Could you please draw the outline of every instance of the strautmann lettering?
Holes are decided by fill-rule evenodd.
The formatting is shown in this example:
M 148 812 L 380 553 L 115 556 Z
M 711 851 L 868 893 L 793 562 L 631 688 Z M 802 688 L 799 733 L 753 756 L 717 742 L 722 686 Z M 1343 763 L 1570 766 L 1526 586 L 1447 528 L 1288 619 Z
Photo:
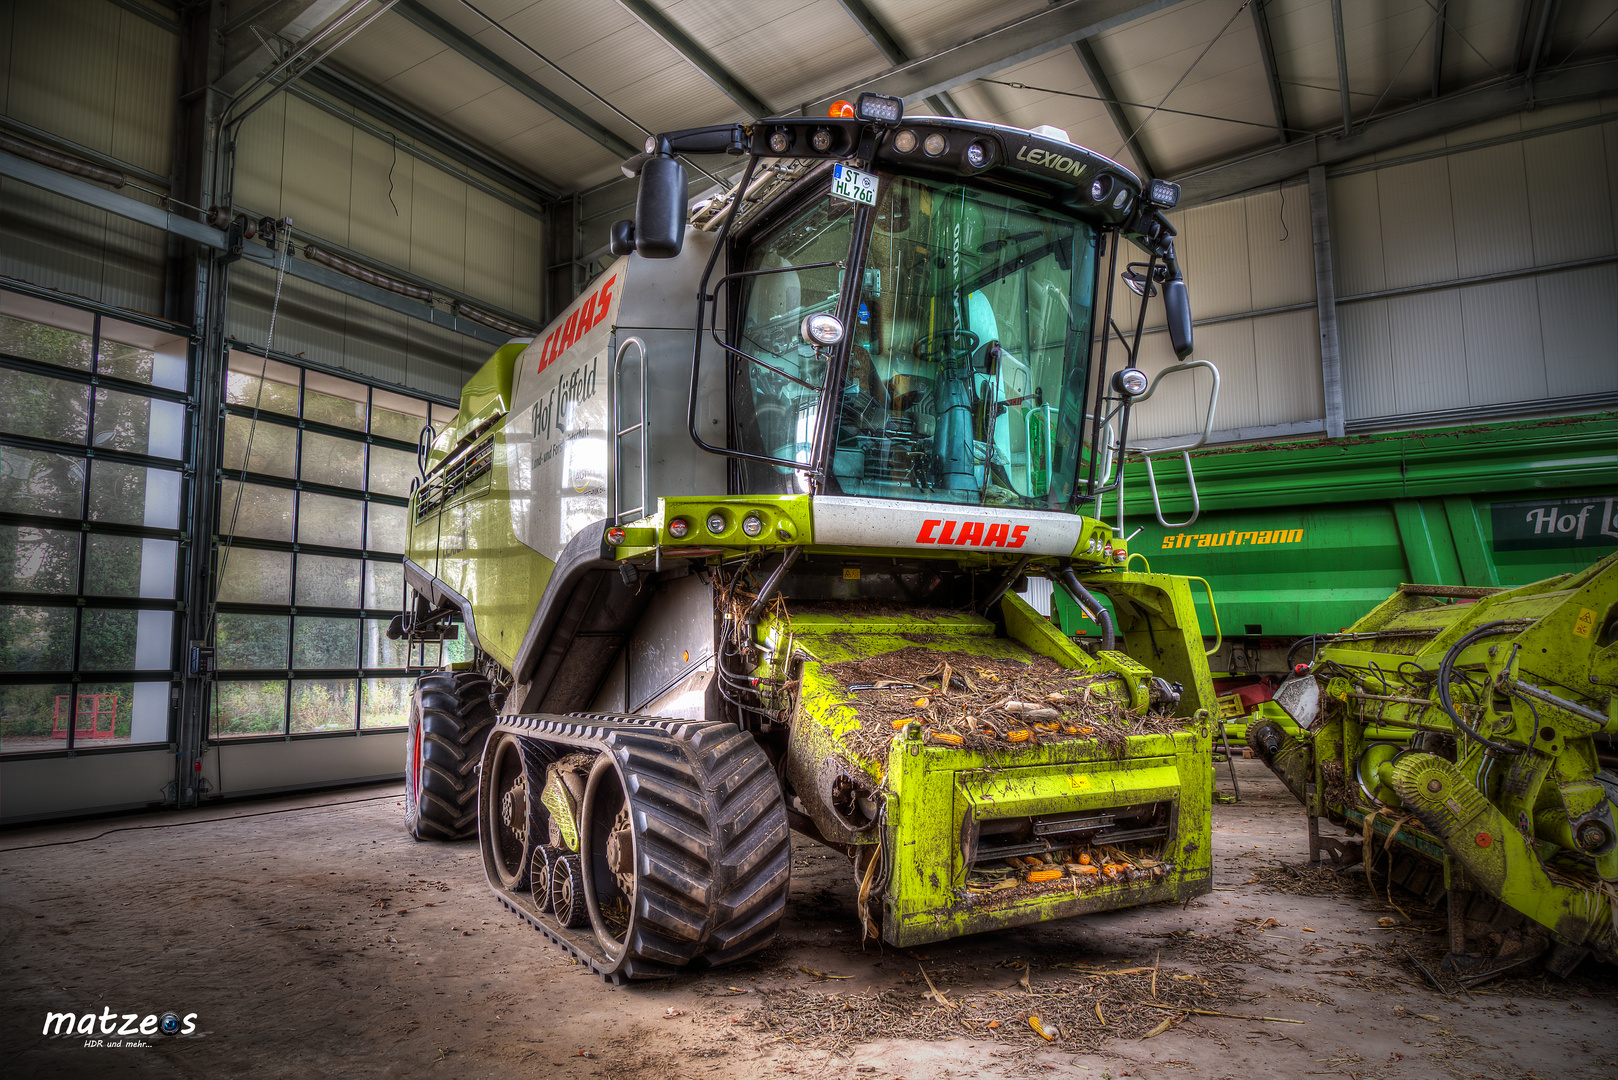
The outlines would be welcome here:
M 1161 549 L 1251 546 L 1262 546 L 1301 543 L 1305 531 L 1301 529 L 1254 531 L 1231 531 L 1215 534 L 1180 534 L 1164 536 Z

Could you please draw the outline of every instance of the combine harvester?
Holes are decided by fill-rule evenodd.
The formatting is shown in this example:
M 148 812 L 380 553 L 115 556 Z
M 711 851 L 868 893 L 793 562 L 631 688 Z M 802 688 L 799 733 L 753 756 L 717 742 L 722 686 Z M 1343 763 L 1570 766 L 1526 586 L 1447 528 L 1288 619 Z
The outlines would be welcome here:
M 1331 636 L 1274 698 L 1295 724 L 1275 719 L 1250 720 L 1247 741 L 1307 809 L 1311 860 L 1326 852 L 1345 862 L 1352 847 L 1319 832 L 1320 817 L 1360 835 L 1365 868 L 1372 869 L 1378 840 L 1389 853 L 1389 878 L 1433 903 L 1447 896 L 1450 950 L 1444 965 L 1464 977 L 1483 978 L 1539 963 L 1564 976 L 1587 955 L 1618 964 L 1618 613 L 1618 554 L 1591 567 L 1513 589 L 1409 584 L 1341 633 Z
M 419 680 L 410 715 L 407 822 L 419 839 L 479 835 L 489 880 L 502 903 L 609 980 L 648 978 L 740 958 L 770 942 L 786 908 L 792 828 L 849 857 L 864 931 L 896 946 L 1199 895 L 1210 890 L 1211 682 L 1189 579 L 1130 570 L 1125 535 L 1084 512 L 1114 485 L 1132 405 L 1156 386 L 1134 363 L 1150 297 L 1161 296 L 1181 360 L 1191 352 L 1190 310 L 1164 213 L 1179 197 L 1173 184 L 1146 182 L 1052 129 L 1027 131 L 947 118 L 904 119 L 898 100 L 869 94 L 829 118 L 790 117 L 656 135 L 625 170 L 641 179 L 636 217 L 612 228 L 614 263 L 537 340 L 503 347 L 466 387 L 454 426 L 426 436 L 406 574 L 408 603 L 390 632 L 417 642 L 464 636 L 469 661 Z M 1088 649 L 1059 633 L 1015 592 L 1029 575 L 1054 579 L 1103 629 Z M 688 212 L 684 155 L 741 155 L 741 179 Z M 1112 321 L 1113 283 L 1123 280 L 1142 298 L 1129 331 Z

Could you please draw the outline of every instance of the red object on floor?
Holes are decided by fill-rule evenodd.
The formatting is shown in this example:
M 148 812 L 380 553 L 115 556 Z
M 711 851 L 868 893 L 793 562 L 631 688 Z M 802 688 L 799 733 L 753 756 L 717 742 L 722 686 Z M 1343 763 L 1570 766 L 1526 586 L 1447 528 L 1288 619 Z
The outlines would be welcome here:
M 1214 680 L 1215 696 L 1224 696 L 1234 693 L 1241 698 L 1243 715 L 1249 712 L 1259 703 L 1273 699 L 1274 690 L 1268 675 L 1255 680 L 1248 677 L 1235 677 Z

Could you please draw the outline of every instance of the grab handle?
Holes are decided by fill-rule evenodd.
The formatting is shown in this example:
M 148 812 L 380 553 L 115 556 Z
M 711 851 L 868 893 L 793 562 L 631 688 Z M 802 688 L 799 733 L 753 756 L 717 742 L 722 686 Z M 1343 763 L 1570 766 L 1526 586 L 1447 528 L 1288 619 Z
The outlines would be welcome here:
M 1164 378 L 1171 374 L 1200 367 L 1210 371 L 1213 381 L 1208 407 L 1200 435 L 1192 442 L 1173 446 L 1152 448 L 1130 447 L 1125 451 L 1140 454 L 1147 470 L 1149 487 L 1153 500 L 1156 519 L 1164 528 L 1181 528 L 1193 524 L 1200 515 L 1200 498 L 1196 485 L 1190 452 L 1203 446 L 1210 438 L 1220 389 L 1220 375 L 1214 364 L 1204 360 L 1192 360 L 1170 367 L 1159 373 L 1144 393 L 1135 399 L 1134 404 L 1139 404 L 1152 396 Z M 1193 505 L 1190 517 L 1181 522 L 1170 522 L 1165 519 L 1152 461 L 1153 455 L 1180 453 L 1185 467 L 1187 480 Z

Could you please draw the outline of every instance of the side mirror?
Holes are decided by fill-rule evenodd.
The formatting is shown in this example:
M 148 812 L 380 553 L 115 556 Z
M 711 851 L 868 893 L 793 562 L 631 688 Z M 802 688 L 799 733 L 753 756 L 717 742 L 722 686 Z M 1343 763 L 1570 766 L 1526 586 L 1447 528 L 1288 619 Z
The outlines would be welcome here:
M 610 253 L 615 257 L 620 257 L 632 254 L 636 251 L 635 239 L 636 235 L 635 224 L 632 219 L 622 219 L 617 221 L 610 227 L 609 244 Z
M 683 164 L 671 157 L 652 156 L 646 160 L 641 172 L 633 230 L 635 250 L 644 258 L 657 259 L 672 258 L 680 254 L 683 244 L 687 202 L 687 176 Z
M 1193 331 L 1187 286 L 1183 277 L 1176 273 L 1163 284 L 1162 295 L 1168 330 L 1173 348 L 1178 359 L 1183 360 L 1193 352 Z

